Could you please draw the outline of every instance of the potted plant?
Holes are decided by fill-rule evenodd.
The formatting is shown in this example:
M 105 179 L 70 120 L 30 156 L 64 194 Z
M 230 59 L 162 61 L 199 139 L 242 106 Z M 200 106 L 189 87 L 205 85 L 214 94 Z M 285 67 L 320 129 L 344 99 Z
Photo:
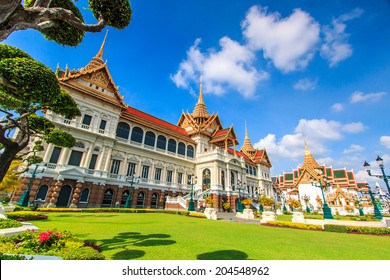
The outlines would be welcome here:
M 293 209 L 297 209 L 301 207 L 301 205 L 300 201 L 293 198 L 290 198 L 288 202 L 291 207 L 292 207 L 293 211 L 295 210 Z
M 252 204 L 252 200 L 250 198 L 246 198 L 241 201 L 241 202 L 244 206 L 245 208 L 249 209 L 251 204 Z
M 213 199 L 211 196 L 207 196 L 204 200 L 206 204 L 207 209 L 208 208 L 212 208 L 214 200 Z
M 263 204 L 264 210 L 269 211 L 271 210 L 271 206 L 275 203 L 274 202 L 273 198 L 267 197 L 263 195 L 260 199 L 259 202 L 262 206 Z
M 224 210 L 227 212 L 229 212 L 229 211 L 231 208 L 230 204 L 228 202 L 224 202 L 226 203 L 222 203 L 224 204 L 222 205 Z

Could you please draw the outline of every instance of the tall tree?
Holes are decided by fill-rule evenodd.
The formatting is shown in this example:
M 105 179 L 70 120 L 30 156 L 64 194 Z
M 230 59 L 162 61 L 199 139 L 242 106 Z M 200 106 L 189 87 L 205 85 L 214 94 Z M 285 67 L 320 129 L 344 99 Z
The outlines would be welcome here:
M 0 184 L 0 191 L 7 192 L 13 192 L 19 185 L 20 178 L 17 173 L 15 169 L 16 169 L 23 165 L 21 161 L 16 160 L 12 161 L 12 162 L 8 171 Z
M 76 103 L 68 93 L 60 88 L 55 74 L 46 66 L 30 57 L 28 54 L 17 48 L 4 44 L 0 44 L 0 78 L 6 82 L 0 83 L 0 112 L 4 115 L 0 120 L 0 182 L 1 182 L 14 159 L 26 160 L 28 165 L 42 161 L 35 153 L 43 150 L 42 140 L 59 146 L 68 147 L 73 147 L 76 141 L 73 136 L 65 132 L 55 128 L 53 123 L 44 117 L 41 112 L 48 110 L 70 119 L 81 115 Z M 20 154 L 27 146 L 33 137 L 34 140 L 29 150 L 24 154 Z
M 76 0 L 0 0 L 0 41 L 5 40 L 12 32 L 20 30 L 33 29 L 37 30 L 44 34 L 46 39 L 53 40 L 62 45 L 75 46 L 79 44 L 82 40 L 85 32 L 99 32 L 106 26 L 110 26 L 119 29 L 123 29 L 130 23 L 132 12 L 129 0 L 88 0 L 89 7 L 98 22 L 94 24 L 86 24 L 78 7 L 73 3 L 78 1 Z

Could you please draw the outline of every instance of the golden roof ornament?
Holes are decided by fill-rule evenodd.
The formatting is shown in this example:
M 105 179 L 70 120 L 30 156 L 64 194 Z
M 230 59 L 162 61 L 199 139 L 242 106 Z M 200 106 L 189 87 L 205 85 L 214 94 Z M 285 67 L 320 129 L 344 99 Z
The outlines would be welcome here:
M 249 153 L 254 153 L 255 151 L 254 147 L 252 145 L 248 135 L 248 131 L 247 126 L 245 121 L 245 137 L 241 150 L 244 151 L 248 152 Z
M 92 59 L 87 66 L 86 66 L 81 70 L 85 72 L 98 67 L 106 63 L 103 61 L 103 57 L 104 49 L 108 33 L 108 30 L 107 30 L 103 41 L 101 46 L 98 52 Z
M 202 75 L 200 78 L 200 91 L 199 95 L 198 102 L 195 107 L 193 111 L 192 116 L 195 118 L 201 118 L 206 119 L 210 117 L 205 104 L 204 104 L 202 88 Z

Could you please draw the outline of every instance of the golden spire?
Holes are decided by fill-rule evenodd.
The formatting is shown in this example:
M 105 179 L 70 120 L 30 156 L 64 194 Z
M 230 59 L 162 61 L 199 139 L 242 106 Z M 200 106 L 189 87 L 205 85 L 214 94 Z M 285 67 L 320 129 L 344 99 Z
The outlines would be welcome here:
M 320 166 L 316 161 L 310 151 L 306 142 L 306 138 L 305 140 L 305 152 L 304 161 L 302 167 L 303 168 L 313 168 L 320 167 Z
M 255 151 L 254 147 L 253 147 L 249 138 L 248 133 L 246 122 L 245 123 L 245 137 L 244 142 L 242 146 L 241 151 L 245 151 L 249 153 L 254 153 Z
M 107 30 L 103 41 L 101 46 L 98 52 L 92 59 L 88 64 L 88 65 L 84 67 L 81 71 L 88 71 L 92 69 L 96 68 L 104 64 L 103 58 L 103 54 L 106 41 L 108 33 L 108 30 Z
M 205 104 L 204 104 L 202 88 L 202 75 L 200 78 L 200 90 L 199 95 L 198 102 L 195 107 L 193 111 L 192 116 L 195 118 L 209 118 L 209 116 L 210 116 L 208 112 Z
M 103 56 L 104 48 L 106 40 L 108 34 L 108 30 L 107 28 L 105 36 L 100 49 L 96 56 L 94 57 L 99 58 L 103 61 Z

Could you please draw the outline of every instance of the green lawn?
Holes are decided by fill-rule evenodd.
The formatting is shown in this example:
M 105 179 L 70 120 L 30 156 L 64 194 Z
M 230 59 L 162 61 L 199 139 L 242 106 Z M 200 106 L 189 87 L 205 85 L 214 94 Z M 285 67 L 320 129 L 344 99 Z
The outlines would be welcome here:
M 254 224 L 243 224 L 226 221 L 215 221 L 170 214 L 156 213 L 47 213 L 49 220 L 32 221 L 42 230 L 57 228 L 59 230 L 68 230 L 83 239 L 94 241 L 102 246 L 103 252 L 107 259 L 142 259 L 163 260 L 174 259 L 178 260 L 219 259 L 290 260 L 294 259 L 303 260 L 311 260 L 370 259 L 390 260 L 390 237 L 313 231 L 271 227 Z

